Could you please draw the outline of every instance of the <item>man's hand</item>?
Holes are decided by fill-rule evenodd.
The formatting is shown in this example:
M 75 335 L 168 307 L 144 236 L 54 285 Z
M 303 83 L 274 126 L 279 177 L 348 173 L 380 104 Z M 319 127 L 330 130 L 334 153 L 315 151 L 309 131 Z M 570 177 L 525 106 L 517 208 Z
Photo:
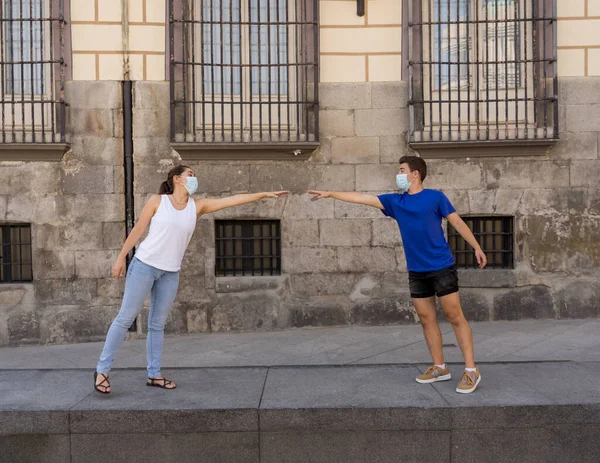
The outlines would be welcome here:
M 121 277 L 125 275 L 125 271 L 126 265 L 125 258 L 123 258 L 119 257 L 115 263 L 112 269 L 112 273 L 113 277 L 117 280 Z
M 278 198 L 283 197 L 289 194 L 289 191 L 279 191 L 275 192 L 266 192 L 265 194 L 265 198 Z
M 311 190 L 307 192 L 312 195 L 314 196 L 310 200 L 315 201 L 319 199 L 323 199 L 331 197 L 331 192 L 327 191 L 321 191 Z
M 475 250 L 475 256 L 479 265 L 479 267 L 483 269 L 487 264 L 487 259 L 485 253 L 480 249 L 482 248 L 479 248 Z

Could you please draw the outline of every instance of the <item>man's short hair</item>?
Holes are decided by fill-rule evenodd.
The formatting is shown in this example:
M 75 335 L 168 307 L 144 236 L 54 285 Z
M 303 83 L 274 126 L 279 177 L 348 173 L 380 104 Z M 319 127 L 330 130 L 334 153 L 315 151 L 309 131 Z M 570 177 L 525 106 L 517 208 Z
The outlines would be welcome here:
M 404 156 L 400 158 L 399 163 L 402 164 L 406 163 L 409 167 L 411 171 L 417 170 L 420 172 L 421 182 L 423 182 L 427 175 L 427 166 L 425 161 L 423 158 L 416 156 Z

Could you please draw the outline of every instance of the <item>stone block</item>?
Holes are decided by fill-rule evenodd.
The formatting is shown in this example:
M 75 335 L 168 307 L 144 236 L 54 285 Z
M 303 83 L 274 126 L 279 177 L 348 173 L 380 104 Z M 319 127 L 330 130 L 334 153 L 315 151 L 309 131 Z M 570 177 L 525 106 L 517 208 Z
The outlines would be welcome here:
M 44 280 L 36 281 L 34 286 L 36 300 L 42 303 L 59 304 L 90 303 L 97 297 L 97 283 L 95 279 L 87 279 L 65 280 L 61 279 L 59 280 Z
M 297 305 L 292 305 L 289 309 L 291 316 L 291 325 L 296 328 L 315 326 L 337 326 L 349 324 L 351 321 L 348 314 L 342 304 L 338 303 L 334 300 L 329 301 L 311 301 L 307 303 L 306 301 L 299 301 Z
M 5 220 L 8 207 L 8 196 L 0 196 L 0 220 Z
M 466 161 L 452 160 L 454 161 L 438 160 L 427 160 L 428 171 L 425 183 L 425 188 L 444 189 L 460 189 L 464 190 L 469 189 L 480 189 L 484 186 L 483 181 L 482 169 L 479 163 Z
M 294 247 L 288 249 L 284 255 L 282 260 L 283 272 L 290 275 L 308 273 L 330 273 L 339 271 L 335 250 L 328 248 L 316 248 Z
M 516 285 L 516 275 L 514 270 L 486 268 L 487 269 L 459 269 L 458 272 L 460 284 L 461 287 L 480 288 L 514 288 Z
M 104 340 L 108 329 L 114 318 L 118 314 L 119 306 L 102 306 L 82 307 L 78 305 L 52 306 L 48 305 L 45 309 L 44 317 L 41 321 L 40 326 L 40 343 L 80 342 L 99 341 Z
M 248 166 L 240 165 L 207 165 L 200 169 L 195 169 L 195 173 L 198 178 L 199 186 L 199 190 L 207 194 L 216 193 L 247 192 L 250 188 L 250 170 Z M 265 191 L 263 188 L 261 191 Z
M 600 104 L 583 104 L 581 105 L 572 105 L 566 106 L 566 126 L 563 130 L 570 132 L 598 132 L 598 126 L 597 121 L 600 117 Z
M 125 228 L 125 224 L 122 222 L 106 222 L 101 224 L 102 230 L 101 228 L 102 243 L 101 245 L 102 249 L 121 250 L 122 247 L 126 238 Z
M 18 284 L 14 287 L 12 284 L 6 285 L 3 284 L 0 288 L 0 306 L 11 306 L 18 305 L 26 301 L 28 296 L 28 289 Z
M 471 212 L 469 199 L 470 195 L 469 190 L 453 189 L 444 189 L 443 192 L 445 194 L 459 214 L 468 214 Z
M 373 231 L 372 242 L 372 246 L 383 246 L 390 247 L 401 246 L 402 241 L 398 225 L 395 219 L 390 219 L 386 220 L 377 220 L 372 222 Z
M 399 272 L 407 272 L 407 265 L 406 260 L 405 251 L 404 247 L 400 246 L 394 248 L 395 253 L 397 262 L 398 262 L 398 265 L 396 270 Z
M 336 137 L 331 140 L 331 159 L 334 164 L 374 164 L 379 162 L 379 137 Z
M 371 87 L 372 107 L 374 109 L 403 109 L 408 107 L 409 92 L 407 83 L 403 81 L 404 82 L 374 82 Z
M 65 95 L 67 102 L 72 109 L 79 109 L 83 110 L 94 109 L 117 109 L 122 108 L 122 87 L 120 83 L 116 81 L 66 81 Z
M 352 191 L 355 187 L 355 170 L 354 166 L 348 166 L 334 165 L 332 166 L 323 166 L 320 170 L 319 175 L 310 189 L 337 191 Z
M 199 308 L 189 309 L 186 312 L 186 324 L 188 333 L 206 333 L 210 332 L 210 329 L 208 321 L 208 311 L 203 307 Z
M 120 278 L 119 280 L 115 280 L 112 278 L 105 278 L 103 279 L 96 279 L 97 285 L 97 293 L 98 297 L 103 298 L 116 299 L 120 300 L 123 296 L 125 284 L 125 278 Z
M 0 447 L 2 451 L 1 461 L 6 462 L 34 462 L 55 463 L 62 463 L 71 460 L 70 436 L 67 434 L 17 434 L 13 435 L 0 435 Z
M 8 324 L 9 344 L 10 345 L 37 344 L 40 339 L 40 324 L 39 315 L 33 311 L 28 311 L 20 310 L 9 315 L 7 323 Z
M 570 181 L 572 187 L 583 186 L 590 187 L 594 187 L 598 185 L 598 180 L 600 177 L 600 161 L 572 161 L 570 169 Z
M 375 247 L 339 247 L 337 250 L 337 259 L 339 263 L 339 267 L 342 272 L 391 272 L 396 270 L 397 264 L 395 252 L 391 248 Z
M 140 109 L 160 109 L 165 111 L 168 113 L 170 109 L 170 97 L 169 99 L 170 86 L 169 82 L 143 81 L 138 81 L 134 83 L 133 92 L 133 99 L 135 108 Z
M 38 225 L 34 227 L 34 237 L 33 242 L 35 247 L 47 250 L 93 250 L 102 247 L 102 223 L 96 222 L 74 223 L 61 226 L 49 225 Z
M 319 112 L 319 133 L 320 137 L 328 137 L 332 136 L 343 137 L 351 137 L 355 135 L 355 111 L 351 109 L 349 110 L 323 110 Z
M 558 291 L 558 310 L 561 319 L 573 318 L 577 319 L 586 318 L 596 318 L 600 316 L 600 286 L 596 280 L 590 281 L 577 281 L 570 284 Z
M 367 109 L 371 107 L 371 85 L 367 83 L 321 83 L 319 86 L 319 105 L 322 110 L 342 110 Z
M 113 192 L 116 194 L 125 194 L 125 171 L 124 167 L 114 166 L 113 169 Z
M 379 326 L 393 324 L 413 324 L 418 320 L 416 312 L 412 307 L 409 293 L 406 293 L 402 300 L 392 299 L 376 299 L 356 304 L 353 308 L 353 315 L 354 323 L 361 325 Z
M 587 78 L 581 77 L 561 77 L 559 80 L 559 105 L 577 105 L 600 104 L 600 79 L 596 77 Z
M 114 250 L 105 250 L 93 251 L 88 251 L 82 252 L 80 251 L 75 253 L 75 262 L 76 274 L 78 278 L 109 278 L 111 275 L 112 267 L 118 255 L 118 251 Z
M 173 157 L 174 152 L 171 146 L 169 137 L 149 136 L 151 137 L 142 137 L 134 138 L 134 160 L 136 164 L 136 169 L 138 164 L 147 165 L 158 164 L 167 161 L 171 161 L 175 164 L 181 164 L 181 162 L 176 161 Z
M 357 110 L 355 114 L 356 136 L 387 136 L 400 135 L 406 132 L 409 127 L 409 115 L 407 109 L 371 109 L 367 110 Z
M 334 204 L 335 200 L 331 199 L 323 199 L 315 201 L 311 200 L 312 196 L 307 194 L 301 195 L 292 195 L 287 197 L 285 201 L 285 206 L 283 216 L 286 219 L 332 219 L 334 216 Z
M 288 278 L 287 276 L 247 276 L 242 278 L 238 277 L 221 277 L 217 278 L 215 288 L 217 293 L 239 293 L 269 291 L 277 291 L 283 289 L 287 286 Z
M 469 200 L 469 214 L 486 215 L 495 213 L 496 197 L 497 190 L 468 190 L 467 192 Z
M 486 292 L 481 290 L 465 289 L 463 282 L 459 280 L 459 285 L 461 286 L 460 297 L 462 309 L 466 319 L 471 322 L 486 321 L 490 321 L 492 313 L 492 305 Z M 442 311 L 439 313 L 443 315 Z
M 133 115 L 133 135 L 135 138 L 154 137 L 168 137 L 170 132 L 170 111 L 158 108 L 144 109 L 134 108 Z
M 282 228 L 282 245 L 285 247 L 290 247 L 295 246 L 306 247 L 319 246 L 319 226 L 317 220 L 283 220 L 281 224 Z
M 277 319 L 279 315 L 280 298 L 272 293 L 265 292 L 258 294 L 247 294 L 243 295 L 235 294 L 219 294 L 215 305 L 212 309 L 210 321 L 213 332 L 232 331 L 260 331 L 271 330 L 277 327 Z
M 430 455 L 435 455 L 435 461 L 441 463 L 450 461 L 450 431 L 442 431 L 431 433 L 426 432 L 392 431 L 331 431 L 282 433 L 278 432 L 261 432 L 261 461 L 268 463 L 294 463 L 307 462 L 382 463 L 414 462 L 422 460 L 423 448 L 427 448 Z
M 17 195 L 13 196 L 9 196 L 5 218 L 7 221 L 14 222 L 18 222 L 33 223 L 36 218 L 35 214 L 37 199 L 35 196 L 21 195 Z
M 320 236 L 320 242 L 321 246 L 365 246 L 370 244 L 371 240 L 371 221 L 362 219 L 350 219 L 338 220 L 335 219 L 331 220 L 319 220 Z
M 490 162 L 482 161 L 487 188 L 523 188 L 527 189 L 536 188 L 556 188 L 569 186 L 569 166 L 567 163 L 558 161 L 518 161 L 514 160 L 508 163 L 506 162 Z
M 293 294 L 303 298 L 307 298 L 315 296 L 336 296 L 341 295 L 346 296 L 351 293 L 356 277 L 352 274 L 331 273 L 327 274 L 300 274 L 291 276 L 291 290 Z
M 362 165 L 356 166 L 356 191 L 393 191 L 397 190 L 395 177 L 398 171 L 398 164 L 378 164 L 376 165 Z
M 340 201 L 335 201 L 334 206 L 335 218 L 338 219 L 350 218 L 351 219 L 356 218 L 367 219 L 365 218 L 376 219 L 385 219 L 385 217 L 381 211 L 377 208 L 360 204 L 351 203 Z
M 87 165 L 110 165 L 119 166 L 123 165 L 124 159 L 123 148 L 123 140 L 120 138 L 109 137 L 87 136 L 73 136 L 70 143 L 71 149 L 63 158 L 63 162 L 70 164 L 81 163 Z
M 524 191 L 519 209 L 519 214 L 531 215 L 564 214 L 571 210 L 583 211 L 587 205 L 586 193 L 584 190 L 572 189 L 529 189 Z
M 74 196 L 68 196 L 68 203 L 65 205 L 68 211 L 68 219 L 75 221 L 110 222 L 117 222 L 123 220 L 125 214 L 124 205 L 124 199 L 122 195 L 87 195 L 79 194 Z
M 82 136 L 107 137 L 105 138 L 120 137 L 122 134 L 122 112 L 118 110 L 108 109 L 84 109 L 70 108 L 68 112 L 69 114 L 67 125 L 67 130 L 73 136 Z
M 36 162 L 18 164 L 12 165 L 0 164 L 0 195 L 7 195 L 10 197 L 18 195 L 30 195 L 57 194 L 60 184 L 60 163 Z
M 517 215 L 520 211 L 524 190 L 509 188 L 507 189 L 498 189 L 496 196 L 495 211 L 497 214 L 510 215 Z
M 69 414 L 67 410 L 40 410 L 32 411 L 24 410 L 17 406 L 12 410 L 6 410 L 0 411 L 0 436 L 14 435 L 16 436 L 39 435 L 51 435 L 68 434 L 69 430 Z M 35 373 L 31 374 L 31 370 L 26 370 L 29 378 L 35 377 L 39 380 L 39 376 L 36 377 Z
M 33 249 L 33 275 L 36 280 L 51 279 L 69 279 L 75 277 L 75 256 L 73 251 L 60 251 L 38 250 Z
M 380 163 L 397 163 L 402 156 L 409 155 L 415 155 L 416 153 L 408 147 L 407 134 L 403 133 L 404 134 L 393 136 L 379 136 L 380 144 L 379 148 L 380 156 Z
M 285 207 L 289 198 L 268 198 L 251 203 L 239 206 L 228 208 L 209 214 L 201 216 L 201 218 L 218 220 L 225 219 L 256 219 L 260 218 L 271 219 L 282 219 Z
M 584 132 L 580 133 L 572 132 L 561 133 L 561 139 L 551 150 L 549 153 L 550 158 L 569 159 L 598 159 L 598 134 L 594 132 Z
M 556 313 L 552 296 L 548 287 L 534 286 L 533 287 L 521 288 L 515 289 L 495 296 L 493 301 L 494 309 L 493 320 L 501 320 L 544 319 L 555 318 Z
M 320 173 L 315 166 L 304 164 L 298 165 L 294 163 L 282 165 L 279 164 L 251 166 L 249 171 L 250 181 L 250 190 L 254 192 L 288 190 L 295 194 L 303 194 L 309 189 L 313 188 Z

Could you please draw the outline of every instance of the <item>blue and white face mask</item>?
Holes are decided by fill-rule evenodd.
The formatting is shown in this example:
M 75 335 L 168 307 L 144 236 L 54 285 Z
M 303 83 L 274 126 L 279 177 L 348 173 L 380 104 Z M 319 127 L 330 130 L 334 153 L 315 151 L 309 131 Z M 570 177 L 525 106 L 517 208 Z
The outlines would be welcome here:
M 198 181 L 196 177 L 186 177 L 186 182 L 184 186 L 190 195 L 194 194 L 197 191 L 198 187 Z
M 409 182 L 408 179 L 408 174 L 398 174 L 396 177 L 396 183 L 398 187 L 401 191 L 407 191 L 410 187 L 413 181 Z

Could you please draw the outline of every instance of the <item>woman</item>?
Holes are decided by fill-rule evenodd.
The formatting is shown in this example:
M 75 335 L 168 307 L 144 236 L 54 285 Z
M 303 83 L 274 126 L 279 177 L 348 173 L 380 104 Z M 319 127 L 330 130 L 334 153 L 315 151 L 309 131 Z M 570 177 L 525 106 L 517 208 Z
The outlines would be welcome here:
M 148 376 L 147 385 L 173 390 L 177 384 L 161 376 L 160 367 L 165 322 L 176 295 L 179 277 L 179 272 L 185 251 L 193 234 L 199 216 L 227 208 L 253 202 L 265 198 L 277 198 L 286 195 L 287 191 L 250 194 L 242 194 L 221 199 L 205 199 L 193 200 L 190 196 L 197 191 L 198 183 L 191 168 L 182 165 L 171 169 L 166 180 L 161 185 L 158 195 L 152 196 L 144 206 L 139 220 L 127 238 L 112 270 L 115 280 L 124 275 L 126 256 L 150 225 L 149 234 L 139 247 L 128 269 L 125 289 L 121 309 L 108 331 L 106 342 L 94 374 L 94 389 L 103 394 L 110 394 L 109 372 L 115 355 L 126 335 L 127 331 L 142 308 L 146 295 L 151 294 L 147 341 Z

